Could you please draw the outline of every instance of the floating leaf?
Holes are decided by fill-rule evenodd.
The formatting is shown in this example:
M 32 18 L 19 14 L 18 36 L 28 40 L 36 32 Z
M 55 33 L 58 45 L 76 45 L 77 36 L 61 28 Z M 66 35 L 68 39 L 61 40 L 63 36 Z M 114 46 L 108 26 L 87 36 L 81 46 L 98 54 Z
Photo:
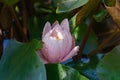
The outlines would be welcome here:
M 82 6 L 88 2 L 88 0 L 53 0 L 53 1 L 56 7 L 57 6 L 58 8 L 57 12 L 59 13 L 60 12 L 66 12 L 70 11 L 74 9 Z M 57 4 L 57 5 L 56 5 L 56 4 Z
M 112 51 L 105 55 L 101 61 L 98 65 L 97 69 L 97 73 L 100 78 L 100 80 L 120 80 L 120 61 L 119 63 L 120 59 L 120 46 L 116 46 L 118 47 L 115 47 Z
M 74 68 L 78 71 L 84 75 L 88 78 L 90 79 L 88 80 L 99 80 L 99 79 L 96 73 L 96 67 L 99 61 L 99 58 L 101 58 L 101 54 L 99 54 L 99 57 L 95 56 L 90 59 L 88 58 L 80 58 L 82 59 L 78 61 L 80 62 L 76 62 L 72 61 L 65 64 L 65 65 L 70 66 Z M 83 80 L 84 80 L 84 79 L 83 78 Z
M 14 40 L 10 40 L 7 46 L 4 51 L 3 55 L 0 62 L 0 79 L 3 80 L 46 80 L 46 75 L 45 68 L 43 64 L 40 59 L 40 57 L 36 54 L 35 49 L 39 48 L 35 46 L 38 46 L 38 44 L 35 44 L 37 43 L 33 41 L 29 43 L 21 43 Z
M 48 76 L 48 80 L 89 80 L 85 77 L 83 75 L 79 74 L 79 72 L 72 68 L 66 66 L 64 66 L 60 64 L 48 64 L 46 65 L 47 75 Z M 53 74 L 50 73 L 53 73 Z M 55 74 L 53 75 L 53 74 Z

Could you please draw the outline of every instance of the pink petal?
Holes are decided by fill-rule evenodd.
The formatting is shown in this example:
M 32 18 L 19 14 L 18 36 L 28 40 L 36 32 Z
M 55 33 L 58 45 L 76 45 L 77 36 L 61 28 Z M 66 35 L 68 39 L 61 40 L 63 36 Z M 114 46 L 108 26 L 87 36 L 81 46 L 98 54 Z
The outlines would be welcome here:
M 74 47 L 70 53 L 66 56 L 63 58 L 61 62 L 66 61 L 66 60 L 71 58 L 76 55 L 79 49 L 79 46 L 75 46 L 77 47 Z
M 64 19 L 61 23 L 61 27 L 66 30 L 69 31 L 70 31 L 69 26 L 69 24 L 68 19 Z
M 60 25 L 58 24 L 56 24 L 52 30 L 50 32 L 50 36 L 48 37 L 54 37 L 58 39 L 58 41 L 60 37 L 60 40 L 63 39 L 64 35 L 64 33 Z M 59 34 L 58 35 L 58 33 L 59 33 Z
M 60 56 L 60 52 L 61 54 L 60 49 L 57 48 L 60 47 L 55 45 L 58 45 L 56 41 L 52 42 L 54 41 L 50 41 L 50 43 L 45 45 L 42 50 L 42 52 L 45 58 L 48 58 L 46 59 L 50 62 L 48 63 L 54 63 L 59 62 Z M 46 48 L 48 49 L 45 49 Z
M 49 32 L 51 29 L 51 24 L 48 22 L 47 21 L 44 27 L 43 32 L 42 38 L 43 37 L 44 37 L 48 31 Z
M 53 28 L 57 25 L 59 25 L 59 22 L 57 20 L 52 24 L 52 28 Z
M 63 43 L 64 41 L 63 46 L 63 53 L 61 55 L 62 60 L 66 55 L 68 55 L 71 50 L 72 48 L 73 50 L 72 43 L 72 37 L 70 33 L 71 32 L 69 32 L 65 30 L 63 31 L 64 33 L 64 39 Z
M 59 57 L 54 57 L 58 60 L 59 58 L 59 60 L 63 59 L 63 56 L 64 58 L 67 54 L 68 56 L 68 54 L 71 50 L 73 48 L 72 45 L 72 37 L 70 32 L 66 30 L 62 30 L 62 29 L 59 24 L 58 25 L 56 21 L 56 24 L 55 24 L 53 29 L 48 33 L 47 33 L 43 39 L 43 42 L 46 43 L 47 47 L 48 48 L 51 50 L 47 50 L 53 53 L 53 55 L 56 51 L 57 53 L 55 54 Z M 59 41 L 51 40 L 50 38 L 51 34 L 55 31 L 53 30 L 58 30 L 62 33 L 64 37 L 62 41 L 61 40 Z M 52 54 L 51 56 L 53 57 Z
M 44 64 L 45 64 L 49 63 L 50 62 L 45 59 L 46 58 L 40 57 Z
M 55 23 L 51 26 L 55 25 L 54 26 L 52 30 L 60 30 L 58 31 L 62 32 L 62 29 L 60 25 L 56 22 L 57 23 Z
M 49 63 L 42 54 L 42 52 L 41 51 L 37 51 L 37 52 L 40 57 L 40 60 L 41 58 L 44 64 L 45 64 Z
M 59 24 L 55 26 L 51 31 L 47 33 L 43 39 L 44 45 L 42 51 L 43 55 L 47 58 L 49 59 L 47 60 L 53 63 L 54 62 L 59 62 L 61 59 L 60 55 L 61 55 L 62 52 L 63 54 L 63 43 L 65 45 L 63 41 L 64 40 L 56 40 L 51 38 L 51 35 L 53 31 L 57 29 L 58 30 L 62 33 L 63 33 L 61 28 Z

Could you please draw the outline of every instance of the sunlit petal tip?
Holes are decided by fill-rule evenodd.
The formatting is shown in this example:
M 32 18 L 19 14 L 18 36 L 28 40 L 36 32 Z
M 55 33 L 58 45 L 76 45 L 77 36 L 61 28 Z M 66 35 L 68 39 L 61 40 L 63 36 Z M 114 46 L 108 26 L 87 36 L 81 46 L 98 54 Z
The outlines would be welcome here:
M 54 26 L 52 30 L 52 31 L 56 30 L 54 31 L 59 30 L 61 33 L 62 29 L 61 26 L 58 24 L 54 25 Z
M 59 24 L 60 23 L 56 20 L 52 25 L 52 28 Z
M 74 47 L 70 53 L 65 57 L 64 58 L 61 62 L 66 61 L 66 60 L 71 58 L 76 55 L 77 55 L 77 53 L 79 50 L 79 46 L 75 46 L 77 47 Z
M 69 31 L 69 22 L 67 18 L 65 19 L 61 22 L 61 27 L 66 30 Z
M 48 31 L 49 32 L 51 30 L 51 26 L 50 22 L 46 22 L 45 27 L 44 25 L 43 33 L 42 37 L 44 37 Z

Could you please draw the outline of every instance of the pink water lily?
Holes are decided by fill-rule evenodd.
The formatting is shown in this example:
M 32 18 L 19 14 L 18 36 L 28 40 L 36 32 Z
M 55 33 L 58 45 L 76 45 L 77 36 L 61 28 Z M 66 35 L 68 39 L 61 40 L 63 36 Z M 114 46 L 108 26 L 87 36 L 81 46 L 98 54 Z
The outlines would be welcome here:
M 57 21 L 53 24 L 52 23 L 52 27 L 51 24 L 48 22 L 46 22 L 45 26 L 44 26 L 42 38 L 43 44 L 43 49 L 42 47 L 41 51 L 38 52 L 40 56 L 43 60 L 45 64 L 48 63 L 57 63 L 65 61 L 68 59 L 69 59 L 75 55 L 76 55 L 79 47 L 77 46 L 75 46 L 75 41 L 70 32 L 69 28 L 69 24 L 68 19 L 64 19 L 61 23 L 60 25 Z

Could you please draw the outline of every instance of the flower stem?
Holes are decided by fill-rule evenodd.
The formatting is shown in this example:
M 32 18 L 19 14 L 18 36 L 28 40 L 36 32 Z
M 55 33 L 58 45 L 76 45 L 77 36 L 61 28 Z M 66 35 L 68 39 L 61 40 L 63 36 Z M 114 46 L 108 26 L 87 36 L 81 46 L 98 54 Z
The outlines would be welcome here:
M 15 20 L 15 22 L 17 26 L 17 28 L 18 28 L 20 32 L 20 36 L 22 37 L 22 41 L 26 41 L 26 37 L 24 31 L 23 33 L 22 27 L 17 16 L 13 7 L 13 6 L 8 7 L 10 8 L 10 11 L 12 15 Z
M 28 17 L 28 13 L 26 8 L 24 0 L 21 0 L 21 5 L 23 18 L 23 31 L 26 37 L 26 41 L 27 39 L 27 34 L 28 36 L 27 29 Z
M 82 53 L 84 49 L 89 36 L 91 30 L 94 23 L 94 19 L 92 18 L 86 32 L 84 37 L 80 46 L 80 48 L 78 52 L 78 55 L 76 55 L 76 60 L 78 60 L 82 57 Z
M 111 39 L 115 37 L 116 34 L 120 33 L 120 30 L 118 28 L 115 32 L 106 39 L 105 39 L 103 43 L 96 48 L 96 49 L 90 52 L 87 56 L 89 58 L 90 58 L 96 54 L 100 51 L 109 43 Z

